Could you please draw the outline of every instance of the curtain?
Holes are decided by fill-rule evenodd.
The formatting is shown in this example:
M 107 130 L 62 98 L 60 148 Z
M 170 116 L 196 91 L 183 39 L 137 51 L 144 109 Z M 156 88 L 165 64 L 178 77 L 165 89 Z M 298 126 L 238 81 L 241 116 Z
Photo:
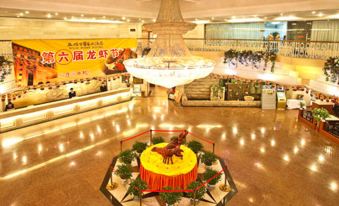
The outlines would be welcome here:
M 311 36 L 311 40 L 314 41 L 339 41 L 339 20 L 334 20 L 336 21 L 313 21 Z
M 236 23 L 232 24 L 228 23 L 223 23 L 225 24 L 206 24 L 206 39 L 263 39 L 264 27 L 264 23 Z

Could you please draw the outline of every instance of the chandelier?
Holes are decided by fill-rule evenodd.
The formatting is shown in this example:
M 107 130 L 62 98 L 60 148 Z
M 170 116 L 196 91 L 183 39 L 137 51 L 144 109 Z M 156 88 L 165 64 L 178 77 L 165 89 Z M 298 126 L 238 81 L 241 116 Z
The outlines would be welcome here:
M 144 24 L 144 29 L 151 31 L 157 35 L 156 39 L 153 43 L 150 51 L 147 56 L 135 59 L 131 59 L 124 61 L 127 71 L 133 76 L 143 79 L 147 82 L 169 88 L 190 83 L 194 80 L 205 77 L 211 73 L 214 67 L 214 61 L 192 55 L 184 42 L 183 35 L 189 31 L 194 29 L 196 25 L 188 22 L 184 22 L 180 9 L 179 2 L 178 0 L 162 0 L 161 3 L 159 13 L 155 23 L 148 24 Z

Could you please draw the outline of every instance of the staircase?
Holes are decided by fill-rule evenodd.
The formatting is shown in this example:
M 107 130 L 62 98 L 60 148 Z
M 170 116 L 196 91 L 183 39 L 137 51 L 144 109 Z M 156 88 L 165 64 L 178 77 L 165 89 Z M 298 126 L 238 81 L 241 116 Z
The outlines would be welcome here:
M 191 83 L 184 86 L 184 91 L 186 95 L 188 100 L 209 100 L 210 98 L 210 89 L 212 85 L 220 84 L 219 83 L 219 79 L 213 78 L 210 76 L 204 78 L 195 80 Z

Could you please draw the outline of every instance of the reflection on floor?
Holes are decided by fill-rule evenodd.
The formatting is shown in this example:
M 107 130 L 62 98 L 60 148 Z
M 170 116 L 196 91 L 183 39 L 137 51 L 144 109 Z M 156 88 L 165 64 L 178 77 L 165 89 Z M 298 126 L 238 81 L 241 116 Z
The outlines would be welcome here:
M 179 107 L 168 100 L 164 93 L 155 91 L 153 97 L 147 98 L 137 98 L 131 102 L 125 103 L 30 127 L 6 133 L 0 134 L 0 205 L 10 206 L 51 205 L 62 205 L 102 206 L 110 204 L 99 190 L 102 179 L 113 156 L 118 153 L 120 139 L 151 128 L 170 129 L 185 128 L 197 134 L 213 139 L 216 143 L 216 153 L 225 160 L 240 192 L 232 199 L 229 205 L 241 206 L 246 205 L 336 205 L 339 200 L 339 160 L 338 145 L 320 136 L 302 123 L 297 122 L 297 111 L 264 111 L 254 108 L 199 108 Z

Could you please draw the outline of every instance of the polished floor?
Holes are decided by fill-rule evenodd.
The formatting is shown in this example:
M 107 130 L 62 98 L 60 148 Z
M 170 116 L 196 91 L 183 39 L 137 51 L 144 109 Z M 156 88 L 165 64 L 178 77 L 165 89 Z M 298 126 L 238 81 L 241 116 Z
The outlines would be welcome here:
M 180 107 L 168 101 L 165 95 L 158 91 L 153 97 L 134 99 L 133 101 L 26 128 L 6 133 L 0 134 L 0 206 L 52 206 L 57 205 L 78 206 L 109 206 L 109 202 L 99 190 L 99 188 L 112 157 L 119 152 L 119 139 L 153 128 L 166 129 L 181 129 L 186 128 L 197 134 L 208 138 L 216 142 L 216 151 L 218 155 L 225 159 L 231 173 L 239 191 L 229 204 L 233 206 L 255 205 L 280 206 L 334 206 L 339 204 L 339 145 L 312 131 L 305 125 L 297 121 L 297 111 L 264 111 L 254 108 L 200 108 Z

